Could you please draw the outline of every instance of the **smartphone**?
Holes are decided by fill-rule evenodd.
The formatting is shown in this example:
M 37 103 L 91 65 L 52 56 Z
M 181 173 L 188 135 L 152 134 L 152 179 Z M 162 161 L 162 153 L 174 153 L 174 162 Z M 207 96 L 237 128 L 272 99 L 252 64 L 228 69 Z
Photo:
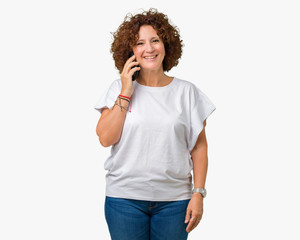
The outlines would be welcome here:
M 135 81 L 139 73 L 139 70 L 137 70 L 137 72 L 136 70 L 132 76 L 132 81 Z M 131 51 L 128 58 L 129 58 L 134 55 L 133 51 Z M 131 69 L 135 67 L 139 67 L 139 65 L 135 65 L 137 66 L 133 66 Z M 135 59 L 134 61 L 136 61 Z

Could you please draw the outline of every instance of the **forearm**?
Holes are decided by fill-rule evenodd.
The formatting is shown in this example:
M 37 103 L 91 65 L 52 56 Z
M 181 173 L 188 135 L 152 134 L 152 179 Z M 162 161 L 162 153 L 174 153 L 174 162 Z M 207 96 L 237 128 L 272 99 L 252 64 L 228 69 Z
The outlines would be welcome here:
M 194 184 L 194 188 L 205 188 L 205 183 L 207 174 L 208 166 L 208 162 L 207 149 L 203 148 L 204 149 L 198 149 L 198 150 L 193 152 L 191 156 L 192 157 L 193 165 L 193 170 Z
M 102 119 L 101 118 L 99 122 L 96 130 L 100 141 L 103 146 L 107 147 L 112 145 L 119 141 L 119 140 L 121 136 L 127 111 L 124 109 L 122 110 L 120 106 L 114 105 L 113 107 L 107 115 Z M 128 101 L 122 99 L 118 99 L 118 103 L 123 106 L 127 108 L 129 107 L 129 105 Z M 121 95 L 127 95 L 121 92 Z

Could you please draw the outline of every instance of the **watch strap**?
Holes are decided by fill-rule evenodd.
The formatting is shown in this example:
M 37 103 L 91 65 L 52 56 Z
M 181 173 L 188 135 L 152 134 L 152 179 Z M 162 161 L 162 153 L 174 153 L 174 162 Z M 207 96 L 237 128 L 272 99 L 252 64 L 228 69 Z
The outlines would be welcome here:
M 207 193 L 206 189 L 204 188 L 194 188 L 193 191 L 193 193 L 196 192 L 200 193 L 203 197 L 204 199 L 206 197 Z

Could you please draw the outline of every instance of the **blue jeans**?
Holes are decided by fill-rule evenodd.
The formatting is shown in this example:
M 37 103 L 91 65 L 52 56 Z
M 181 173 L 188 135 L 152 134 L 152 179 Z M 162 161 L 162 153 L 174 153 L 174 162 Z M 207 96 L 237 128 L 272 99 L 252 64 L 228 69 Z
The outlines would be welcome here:
M 106 196 L 105 203 L 105 216 L 110 234 L 112 240 L 186 240 L 188 236 L 188 232 L 186 230 L 188 223 L 184 223 L 186 214 L 186 210 L 190 199 L 175 201 L 147 201 L 112 197 Z

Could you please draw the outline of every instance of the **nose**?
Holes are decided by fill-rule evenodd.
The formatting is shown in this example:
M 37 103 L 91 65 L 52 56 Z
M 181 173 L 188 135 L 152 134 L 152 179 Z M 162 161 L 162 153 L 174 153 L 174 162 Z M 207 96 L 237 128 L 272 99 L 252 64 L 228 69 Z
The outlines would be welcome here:
M 149 42 L 147 43 L 146 44 L 146 50 L 145 48 L 146 52 L 152 52 L 154 49 L 151 43 Z

